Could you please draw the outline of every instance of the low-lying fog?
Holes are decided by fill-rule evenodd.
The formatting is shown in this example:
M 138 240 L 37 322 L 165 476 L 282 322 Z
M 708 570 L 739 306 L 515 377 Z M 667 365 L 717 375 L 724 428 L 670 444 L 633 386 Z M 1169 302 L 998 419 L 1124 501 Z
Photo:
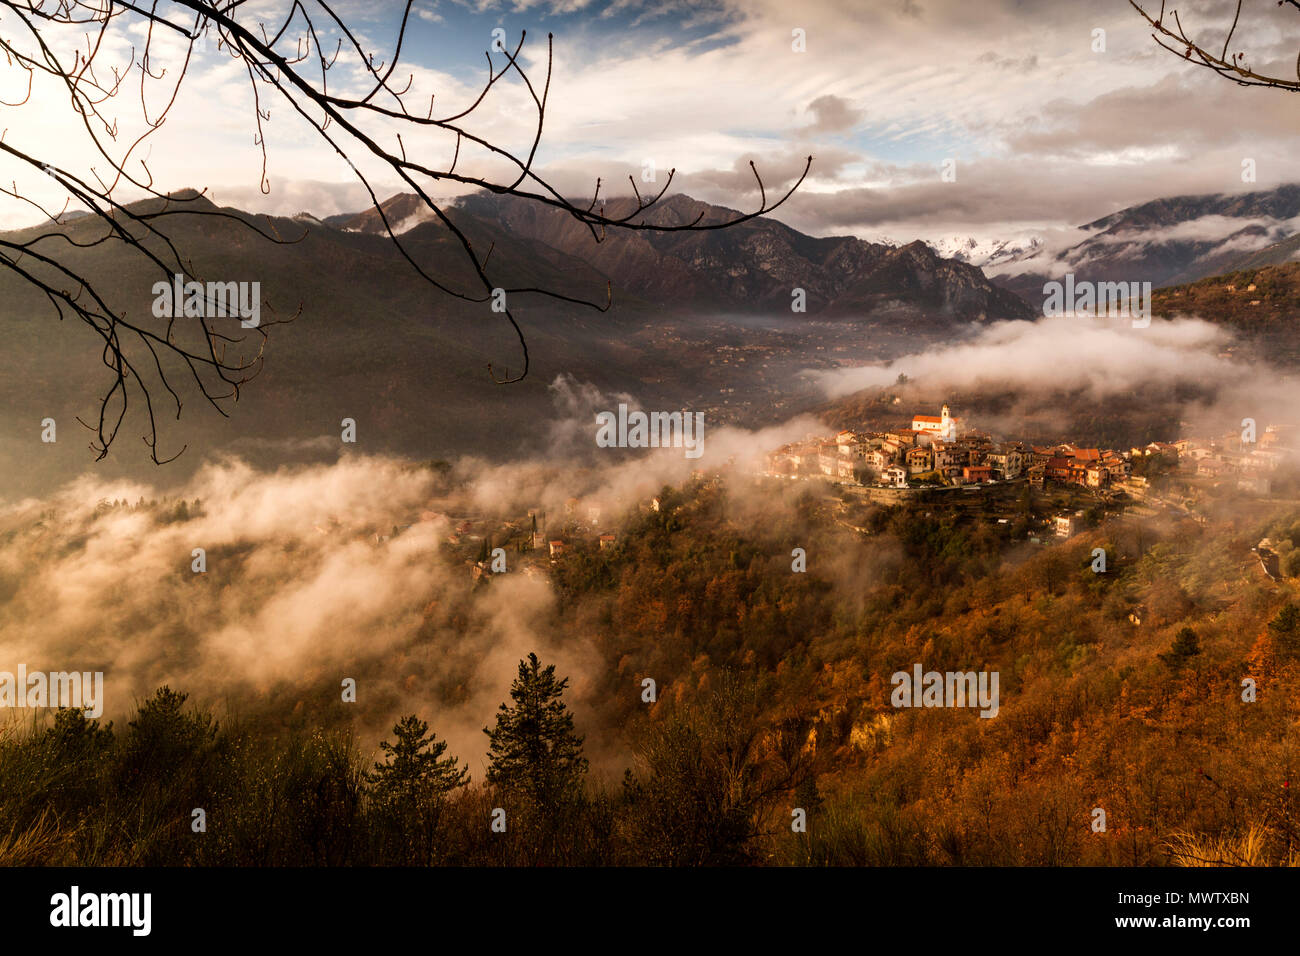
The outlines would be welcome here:
M 594 668 L 584 635 L 557 633 L 551 618 L 555 596 L 547 575 L 507 575 L 475 590 L 465 560 L 441 547 L 463 518 L 517 519 L 533 508 L 558 517 L 572 498 L 600 511 L 599 525 L 607 531 L 662 487 L 732 461 L 743 471 L 784 442 L 829 429 L 807 415 L 759 431 L 705 423 L 702 458 L 689 459 L 677 448 L 642 450 L 595 447 L 595 413 L 637 403 L 636 393 L 616 394 L 561 376 L 549 385 L 554 410 L 543 453 L 507 464 L 460 456 L 448 476 L 399 458 L 368 455 L 339 444 L 331 461 L 260 470 L 233 456 L 210 461 L 174 488 L 160 469 L 158 482 L 104 481 L 89 473 L 44 496 L 7 501 L 0 510 L 0 670 L 103 670 L 106 674 L 105 717 L 121 720 L 136 701 L 164 682 L 189 691 L 199 700 L 239 711 L 271 696 L 288 711 L 336 699 L 341 678 L 357 677 L 362 698 L 378 705 L 359 709 L 359 729 L 368 747 L 384 735 L 398 713 L 420 712 L 475 769 L 483 753 L 483 728 L 506 693 L 519 659 L 533 649 L 573 678 L 577 700 Z M 1224 333 L 1200 321 L 1153 322 L 1148 329 L 1112 328 L 1081 318 L 991 325 L 971 341 L 900 358 L 888 365 L 811 372 L 827 398 L 894 385 L 900 372 L 927 394 L 992 387 L 1017 390 L 1026 409 L 1053 389 L 1085 388 L 1102 409 L 1132 393 L 1134 383 L 1210 386 L 1217 398 L 1188 411 L 1188 420 L 1213 425 L 1253 416 L 1260 425 L 1296 420 L 1296 381 L 1291 375 L 1255 368 L 1224 355 Z M 1015 415 L 976 426 L 1011 433 Z M 206 550 L 206 573 L 191 570 L 196 547 Z M 738 508 L 770 506 L 738 495 Z M 925 409 L 900 407 L 899 422 Z

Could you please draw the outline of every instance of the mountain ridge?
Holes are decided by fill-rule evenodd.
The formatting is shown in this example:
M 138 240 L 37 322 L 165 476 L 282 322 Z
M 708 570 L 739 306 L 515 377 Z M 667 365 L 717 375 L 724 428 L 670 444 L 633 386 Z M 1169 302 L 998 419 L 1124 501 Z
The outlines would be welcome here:
M 1042 299 L 1042 284 L 1073 272 L 1077 281 L 1149 281 L 1157 288 L 1187 283 L 1246 267 L 1243 260 L 1300 232 L 1300 184 L 1289 183 L 1270 189 L 1239 193 L 1206 193 L 1157 198 L 1110 213 L 1077 227 L 1083 238 L 1052 256 L 1044 246 L 1026 255 L 999 263 L 991 281 L 1033 302 Z

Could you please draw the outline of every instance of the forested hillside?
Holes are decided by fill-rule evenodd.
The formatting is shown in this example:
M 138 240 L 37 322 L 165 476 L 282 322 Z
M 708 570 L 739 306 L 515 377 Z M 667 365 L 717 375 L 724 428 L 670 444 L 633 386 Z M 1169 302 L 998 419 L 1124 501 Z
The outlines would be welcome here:
M 222 702 L 160 690 L 112 728 L 64 712 L 53 725 L 11 726 L 0 744 L 0 863 L 324 864 L 1107 864 L 1296 863 L 1298 834 L 1292 792 L 1300 767 L 1300 622 L 1293 579 L 1271 582 L 1250 549 L 1266 533 L 1288 554 L 1300 545 L 1300 510 L 1164 524 L 1137 518 L 1112 520 L 1065 542 L 1033 544 L 1013 527 L 899 508 L 864 507 L 846 523 L 835 502 L 804 492 L 787 508 L 766 506 L 749 491 L 702 479 L 660 494 L 658 508 L 630 512 L 614 548 L 576 547 L 551 566 L 555 599 L 543 629 L 593 648 L 593 673 L 580 694 L 548 660 L 523 660 L 503 709 L 482 708 L 480 750 L 454 764 L 440 748 L 438 715 L 448 688 L 428 688 L 427 725 L 396 710 L 382 716 L 392 733 L 360 740 L 350 712 L 326 691 L 276 720 L 229 712 Z M 890 702 L 890 675 L 920 664 L 928 670 L 998 670 L 1002 705 L 992 719 L 964 708 L 896 709 Z M 396 661 L 455 640 L 467 617 L 453 600 Z M 792 571 L 792 549 L 806 549 L 807 572 Z M 469 586 L 478 594 L 502 586 L 488 576 Z M 791 830 L 794 810 L 806 811 L 806 832 Z M 1109 556 L 1105 574 L 1093 571 L 1096 548 Z M 194 833 L 194 808 L 205 810 L 206 831 Z M 1037 503 L 1026 494 L 1022 519 L 1030 521 Z

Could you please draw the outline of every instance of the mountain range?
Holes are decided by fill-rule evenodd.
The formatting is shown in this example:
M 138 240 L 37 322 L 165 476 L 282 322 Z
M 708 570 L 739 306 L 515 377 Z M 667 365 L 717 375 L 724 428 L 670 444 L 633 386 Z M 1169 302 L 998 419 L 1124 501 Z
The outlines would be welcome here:
M 1129 207 L 1078 227 L 1079 240 L 1054 253 L 1045 243 L 997 261 L 972 259 L 972 263 L 987 268 L 994 282 L 1021 295 L 1032 303 L 1041 301 L 1043 283 L 1073 272 L 1077 281 L 1150 281 L 1154 287 L 1173 286 L 1240 269 L 1288 261 L 1295 255 L 1300 229 L 1300 184 L 1285 184 L 1274 189 L 1232 194 L 1191 195 L 1163 198 Z
M 455 208 L 456 216 L 501 229 L 513 237 L 538 243 L 590 265 L 609 281 L 620 296 L 629 295 L 663 308 L 685 311 L 791 312 L 793 289 L 805 290 L 806 314 L 944 325 L 959 322 L 1031 318 L 1034 314 L 1025 303 L 989 282 L 977 267 L 938 255 L 921 240 L 899 247 L 844 236 L 819 238 L 805 235 L 773 219 L 760 217 L 723 230 L 670 232 L 609 229 L 597 244 L 588 228 L 561 210 L 514 197 L 479 194 L 464 198 Z M 637 219 L 653 225 L 715 224 L 739 217 L 739 212 L 679 195 L 669 196 Z M 441 228 L 411 194 L 398 194 L 380 205 L 392 230 L 418 237 Z M 385 226 L 375 209 L 350 217 L 333 217 L 325 222 L 346 231 L 382 235 Z M 605 214 L 616 219 L 636 212 L 634 199 L 614 199 L 605 205 Z
M 976 266 L 987 272 L 995 267 L 1028 259 L 1036 255 L 1044 242 L 1040 237 L 1030 234 L 1009 238 L 979 238 L 971 236 L 952 236 L 926 241 L 928 245 L 941 257 L 950 258 Z
M 513 329 L 485 303 L 450 298 L 422 279 L 389 240 L 378 212 L 269 218 L 226 207 L 232 219 L 185 213 L 167 218 L 169 234 L 204 279 L 260 281 L 263 310 L 297 318 L 272 330 L 263 371 L 223 418 L 187 394 L 182 422 L 165 424 L 163 454 L 189 443 L 175 480 L 207 455 L 233 451 L 263 465 L 337 448 L 340 420 L 357 420 L 360 449 L 426 458 L 471 454 L 500 459 L 537 451 L 552 443 L 559 381 L 589 384 L 604 394 L 631 394 L 646 407 L 704 409 L 713 423 L 764 424 L 818 407 L 824 399 L 800 372 L 879 361 L 971 334 L 988 321 L 1033 319 L 1041 291 L 1041 269 L 1069 268 L 1089 278 L 1150 278 L 1157 286 L 1202 277 L 1246 261 L 1249 269 L 1294 258 L 1300 239 L 1288 228 L 1300 214 L 1300 186 L 1250 194 L 1162 199 L 1115 213 L 1082 227 L 1088 237 L 1054 260 L 1031 238 L 1000 244 L 938 243 L 940 248 L 972 258 L 999 257 L 992 282 L 978 265 L 943 256 L 922 240 L 896 246 L 847 236 L 813 237 L 766 216 L 727 229 L 692 232 L 607 230 L 602 242 L 561 209 L 483 193 L 465 198 L 445 212 L 479 250 L 491 249 L 491 275 L 505 287 L 549 289 L 611 306 L 604 312 L 521 292 L 511 303 L 526 336 L 531 362 L 529 377 L 512 386 L 497 385 L 486 370 L 518 371 L 523 358 Z M 7 347 L 0 368 L 0 466 L 13 476 L 8 494 L 28 494 L 82 472 L 92 460 L 77 419 L 95 416 L 106 382 L 98 336 L 74 321 L 60 322 L 43 296 L 10 271 L 2 271 L 0 291 Z M 112 305 L 147 323 L 158 276 L 117 246 L 94 243 L 104 228 L 95 218 L 70 216 L 59 230 L 33 228 L 4 234 L 14 242 L 57 231 L 62 261 L 94 282 Z M 455 238 L 411 196 L 398 194 L 380 205 L 414 262 L 445 285 L 474 293 L 475 279 Z M 137 403 L 109 460 L 96 466 L 106 475 L 159 477 L 136 440 L 143 432 Z M 654 225 L 716 224 L 739 214 L 677 194 L 642 214 Z M 46 416 L 59 421 L 59 441 L 31 453 L 31 439 Z M 635 201 L 614 199 L 604 209 L 613 218 L 636 213 Z M 283 238 L 279 243 L 259 237 L 239 219 Z M 200 197 L 192 205 L 202 213 L 217 208 Z M 1277 335 L 1290 335 L 1290 323 L 1273 322 Z M 156 212 L 159 199 L 132 208 Z M 799 289 L 807 311 L 792 310 Z
M 798 380 L 801 369 L 844 360 L 885 357 L 886 343 L 959 333 L 973 322 L 1031 318 L 1030 307 L 967 264 L 941 259 L 920 242 L 897 249 L 848 237 L 813 238 L 764 217 L 731 229 L 696 233 L 631 233 L 610 228 L 601 244 L 565 213 L 497 197 L 471 197 L 447 212 L 481 254 L 491 248 L 490 274 L 506 288 L 542 288 L 603 304 L 613 291 L 606 313 L 529 293 L 513 293 L 511 304 L 528 342 L 531 374 L 517 385 L 496 385 L 486 368 L 518 373 L 523 357 L 513 330 L 488 304 L 449 297 L 422 279 L 388 239 L 376 210 L 344 217 L 264 217 L 226 207 L 231 219 L 202 215 L 218 208 L 189 190 L 190 211 L 157 220 L 203 280 L 260 282 L 263 318 L 298 316 L 271 330 L 263 369 L 224 418 L 205 406 L 190 383 L 181 422 L 162 412 L 163 456 L 189 443 L 187 453 L 169 473 L 182 480 L 188 467 L 210 454 L 236 452 L 264 466 L 331 447 L 337 453 L 341 419 L 356 420 L 359 449 L 430 458 L 472 453 L 489 458 L 512 457 L 546 445 L 555 416 L 555 383 L 564 376 L 607 393 L 631 393 L 647 407 L 704 409 L 716 424 L 794 411 L 812 386 Z M 8 349 L 0 369 L 0 466 L 15 476 L 8 493 L 28 493 L 79 473 L 93 461 L 79 418 L 93 421 L 108 384 L 97 335 L 75 320 L 61 322 L 40 292 L 9 270 L 0 271 L 0 299 Z M 42 240 L 69 268 L 88 278 L 114 309 L 149 324 L 157 271 L 117 244 L 95 244 L 105 228 L 96 218 L 81 215 L 59 227 L 18 230 L 5 237 L 23 243 L 48 232 L 67 237 Z M 414 262 L 447 287 L 482 295 L 455 237 L 407 196 L 397 195 L 381 205 Z M 96 466 L 105 476 L 157 476 L 138 440 L 145 431 L 137 395 L 110 458 Z M 679 195 L 649 213 L 657 222 L 722 221 L 738 214 Z M 58 441 L 31 454 L 32 430 L 47 416 L 58 421 Z M 793 289 L 806 290 L 806 312 L 791 312 Z M 157 212 L 161 199 L 133 204 L 136 212 Z M 612 216 L 635 210 L 616 200 L 605 207 Z M 259 236 L 239 220 L 282 238 L 277 243 Z M 184 369 L 171 369 L 175 381 L 184 383 Z

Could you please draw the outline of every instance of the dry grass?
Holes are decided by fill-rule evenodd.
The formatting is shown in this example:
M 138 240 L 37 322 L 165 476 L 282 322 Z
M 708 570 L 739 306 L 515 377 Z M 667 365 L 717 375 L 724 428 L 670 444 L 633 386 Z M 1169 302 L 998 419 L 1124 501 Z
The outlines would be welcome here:
M 0 836 L 0 866 L 41 866 L 58 865 L 62 860 L 68 840 L 58 824 L 47 811 L 43 811 L 30 826 L 20 832 L 16 825 L 7 833 Z
M 1269 831 L 1262 826 L 1252 825 L 1243 833 L 1236 837 L 1206 838 L 1183 832 L 1174 834 L 1165 845 L 1172 865 L 1187 867 L 1227 867 L 1300 866 L 1300 852 L 1292 848 L 1286 860 L 1279 860 L 1268 852 Z

